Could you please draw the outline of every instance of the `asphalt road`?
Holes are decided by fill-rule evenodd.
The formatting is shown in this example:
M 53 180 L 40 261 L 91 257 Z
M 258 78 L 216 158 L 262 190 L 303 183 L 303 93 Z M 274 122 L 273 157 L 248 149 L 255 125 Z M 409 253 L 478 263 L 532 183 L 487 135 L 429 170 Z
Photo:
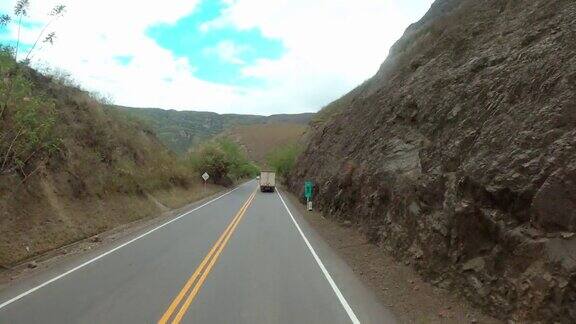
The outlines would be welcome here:
M 190 211 L 102 251 L 84 256 L 10 287 L 0 292 L 0 323 L 265 323 L 395 323 L 394 318 L 362 284 L 344 262 L 318 237 L 281 193 L 259 193 L 255 180 L 251 181 L 230 192 L 192 207 Z

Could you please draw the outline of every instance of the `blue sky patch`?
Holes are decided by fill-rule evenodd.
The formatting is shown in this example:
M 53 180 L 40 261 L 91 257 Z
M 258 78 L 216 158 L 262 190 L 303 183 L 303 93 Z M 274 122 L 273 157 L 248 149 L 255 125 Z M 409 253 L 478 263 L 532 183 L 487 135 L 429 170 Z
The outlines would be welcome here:
M 162 24 L 150 27 L 147 31 L 147 35 L 154 39 L 160 46 L 172 52 L 175 56 L 187 58 L 195 70 L 194 75 L 199 78 L 207 81 L 226 84 L 248 86 L 261 84 L 261 80 L 253 78 L 242 76 L 241 70 L 244 66 L 252 64 L 261 59 L 280 59 L 284 53 L 285 49 L 281 40 L 264 37 L 259 29 L 238 30 L 228 26 L 213 28 L 206 31 L 201 30 L 201 25 L 220 17 L 227 5 L 220 0 L 202 0 L 194 11 L 174 24 Z
M 43 23 L 26 20 L 23 19 L 22 24 L 22 28 L 30 29 L 37 28 L 41 28 L 45 25 Z M 15 22 L 17 20 L 13 21 Z M 12 18 L 15 19 L 14 17 Z
M 19 45 L 17 39 L 13 38 L 10 31 L 10 28 L 17 28 L 17 18 L 12 15 L 11 14 L 12 20 L 7 26 L 0 26 L 0 44 L 4 46 L 9 46 L 14 48 L 18 43 L 19 51 L 19 59 L 23 58 L 28 52 L 32 48 L 32 44 L 27 44 L 20 40 Z M 39 28 L 43 26 L 43 24 L 36 22 L 27 21 L 25 17 L 22 21 L 22 29 Z M 6 14 L 4 12 L 0 11 L 0 15 Z M 37 49 L 41 45 L 37 45 Z
M 0 36 L 5 36 L 9 34 L 8 26 L 0 26 Z M 3 15 L 4 14 L 1 10 L 0 13 L 0 15 Z
M 125 66 L 130 64 L 133 59 L 133 56 L 129 56 L 130 55 L 126 56 L 115 56 L 114 59 L 115 60 L 119 63 Z

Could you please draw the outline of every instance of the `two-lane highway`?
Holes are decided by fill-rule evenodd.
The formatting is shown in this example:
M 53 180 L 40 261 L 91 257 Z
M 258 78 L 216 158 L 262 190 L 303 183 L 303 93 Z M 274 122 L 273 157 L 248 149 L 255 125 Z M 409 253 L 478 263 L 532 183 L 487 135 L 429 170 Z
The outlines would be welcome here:
M 358 280 L 347 266 L 313 232 L 280 193 L 260 193 L 255 182 L 251 181 L 233 190 L 200 205 L 188 212 L 97 255 L 68 264 L 58 273 L 42 275 L 0 292 L 0 323 L 352 323 L 394 323 L 393 317 Z

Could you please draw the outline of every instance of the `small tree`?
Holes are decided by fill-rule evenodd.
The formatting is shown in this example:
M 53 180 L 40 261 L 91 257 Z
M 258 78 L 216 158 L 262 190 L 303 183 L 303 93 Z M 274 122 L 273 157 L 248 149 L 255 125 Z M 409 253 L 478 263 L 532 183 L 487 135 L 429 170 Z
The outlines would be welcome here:
M 18 0 L 14 8 L 14 15 L 17 19 L 17 36 L 16 45 L 12 51 L 7 51 L 2 47 L 2 54 L 11 53 L 13 54 L 15 62 L 17 63 L 21 38 L 21 30 L 23 18 L 28 16 L 30 4 L 29 0 Z M 23 62 L 25 64 L 29 64 L 32 53 L 48 28 L 51 24 L 63 15 L 66 7 L 63 5 L 57 5 L 48 13 L 51 18 L 46 24 L 38 35 L 33 45 L 28 52 Z M 6 86 L 8 90 L 5 95 L 4 105 L 0 109 L 0 119 L 3 115 L 8 108 L 8 104 L 12 95 L 13 82 L 9 76 Z M 4 28 L 10 24 L 13 20 L 9 15 L 5 14 L 0 17 L 0 27 Z M 51 32 L 43 39 L 43 43 L 53 44 L 56 34 Z M 19 64 L 10 64 L 11 69 L 19 70 Z
M 9 112 L 4 119 L 0 119 L 0 174 L 17 170 L 24 177 L 28 176 L 27 170 L 33 158 L 52 153 L 58 146 L 59 141 L 54 137 L 53 128 L 55 121 L 55 105 L 53 101 L 41 94 L 34 94 L 32 84 L 23 73 L 17 73 L 9 78 L 12 85 L 10 96 L 10 106 L 18 107 Z M 0 62 L 13 61 L 11 57 L 7 60 L 1 57 L 6 55 L 0 52 Z M 5 96 L 7 89 L 3 88 L 0 92 L 0 96 Z M 1 72 L 0 77 L 6 78 L 6 71 Z
M 200 173 L 207 172 L 216 183 L 225 184 L 230 184 L 232 181 L 249 177 L 254 177 L 258 172 L 258 168 L 246 158 L 238 144 L 226 138 L 220 138 L 201 145 L 199 149 L 191 153 L 190 159 L 195 170 Z
M 195 169 L 200 172 L 207 172 L 216 183 L 227 177 L 230 170 L 231 164 L 223 150 L 214 143 L 209 143 L 201 146 L 199 150 L 192 155 L 192 163 Z
M 52 8 L 48 15 L 50 18 L 37 36 L 35 41 L 32 46 L 28 51 L 24 60 L 24 63 L 30 63 L 31 55 L 36 48 L 39 42 L 53 44 L 56 36 L 55 32 L 51 32 L 44 36 L 48 28 L 65 13 L 66 6 L 59 4 Z M 28 17 L 30 4 L 29 0 L 18 0 L 14 8 L 14 15 L 16 19 L 17 29 L 17 36 L 16 45 L 14 51 L 14 56 L 17 62 L 20 48 L 21 38 L 22 19 Z M 10 24 L 14 20 L 7 14 L 0 16 L 0 26 L 4 27 Z
M 29 5 L 29 0 L 19 0 L 16 5 L 14 11 L 15 16 L 18 18 L 18 22 L 17 43 L 15 49 L 15 58 L 17 61 L 19 48 L 22 20 L 23 17 L 27 17 L 28 13 Z
M 11 21 L 11 17 L 8 15 L 5 14 L 0 16 L 0 26 L 3 27 L 7 26 L 10 22 Z
M 7 174 L 19 174 L 21 178 L 20 184 L 13 189 L 12 194 L 35 173 L 42 167 L 41 161 L 45 161 L 59 148 L 60 140 L 55 136 L 54 129 L 56 114 L 54 102 L 43 94 L 35 91 L 26 70 L 21 69 L 21 64 L 17 61 L 20 48 L 22 21 L 28 14 L 30 4 L 29 0 L 18 0 L 14 9 L 14 15 L 17 21 L 17 39 L 15 48 L 0 46 L 0 97 L 0 160 L 0 175 Z M 45 24 L 23 61 L 28 64 L 32 54 L 39 42 L 52 44 L 56 34 L 52 32 L 45 36 L 49 26 L 62 15 L 65 9 L 64 5 L 58 5 L 52 9 L 49 14 L 52 18 Z M 0 27 L 4 28 L 14 20 L 8 15 L 1 15 L 0 20 Z
M 49 15 L 51 18 L 45 25 L 41 31 L 38 35 L 33 45 L 28 52 L 24 60 L 25 62 L 29 62 L 31 58 L 31 54 L 34 50 L 41 39 L 51 24 L 53 23 L 62 16 L 64 12 L 66 7 L 63 5 L 57 5 L 50 11 Z M 53 45 L 56 36 L 55 32 L 51 32 L 43 39 L 43 43 Z
M 293 168 L 297 158 L 300 153 L 300 148 L 296 145 L 289 145 L 282 147 L 280 147 L 268 154 L 267 161 L 270 166 L 283 178 L 285 179 Z

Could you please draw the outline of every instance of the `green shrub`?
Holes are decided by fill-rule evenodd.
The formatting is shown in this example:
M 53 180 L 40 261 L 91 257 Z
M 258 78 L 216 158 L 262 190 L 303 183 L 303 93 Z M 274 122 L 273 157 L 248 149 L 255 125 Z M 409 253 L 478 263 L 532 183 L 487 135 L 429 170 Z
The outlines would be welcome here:
M 292 169 L 301 150 L 297 145 L 293 144 L 277 148 L 268 154 L 267 159 L 268 165 L 270 165 L 281 178 L 286 178 Z
M 248 160 L 241 150 L 238 144 L 228 139 L 221 138 L 202 144 L 194 151 L 190 153 L 190 160 L 193 167 L 199 174 L 207 172 L 215 183 L 225 183 L 231 180 L 236 180 L 253 177 L 259 172 L 259 168 Z
M 192 153 L 191 160 L 193 168 L 199 173 L 207 172 L 214 182 L 219 182 L 230 173 L 231 164 L 223 150 L 215 143 L 207 143 L 202 145 L 197 151 Z
M 56 117 L 55 103 L 44 95 L 33 91 L 33 84 L 26 76 L 24 71 L 16 64 L 9 49 L 0 48 L 0 61 L 1 65 L 0 76 L 2 83 L 0 91 L 0 174 L 13 170 L 18 171 L 23 177 L 32 170 L 27 170 L 32 161 L 46 157 L 58 149 L 60 141 L 55 135 L 54 128 Z

